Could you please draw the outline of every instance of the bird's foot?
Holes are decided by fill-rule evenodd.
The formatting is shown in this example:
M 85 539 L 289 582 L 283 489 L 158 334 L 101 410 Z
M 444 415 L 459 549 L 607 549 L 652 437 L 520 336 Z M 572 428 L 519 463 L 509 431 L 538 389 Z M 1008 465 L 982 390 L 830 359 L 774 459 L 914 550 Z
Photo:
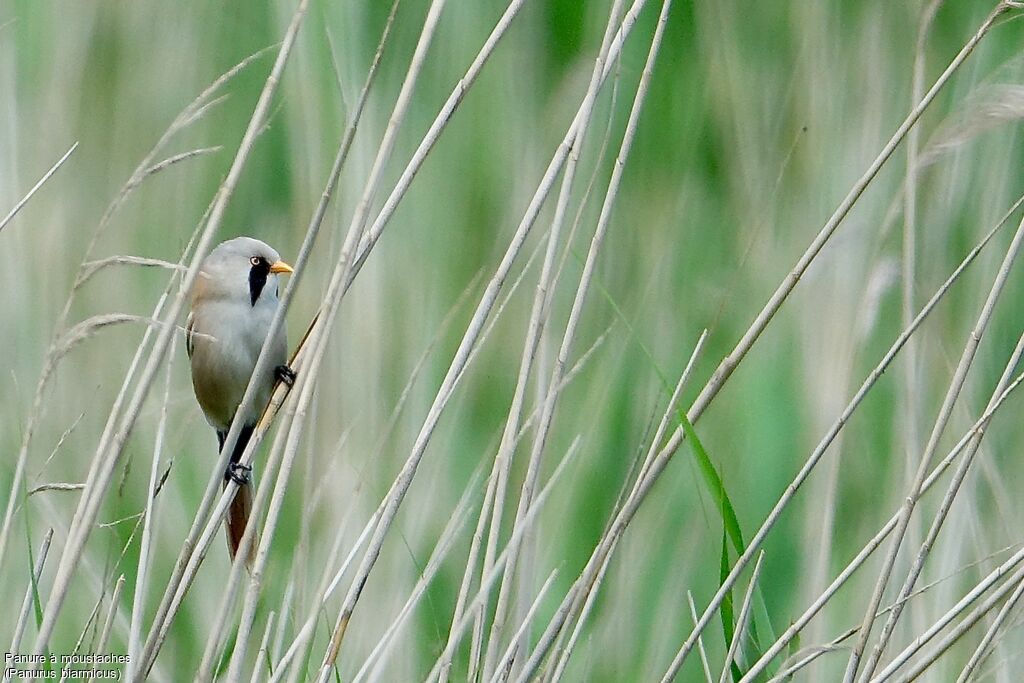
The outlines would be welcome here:
M 277 366 L 274 371 L 276 379 L 280 381 L 289 387 L 293 387 L 296 377 L 296 372 L 287 365 L 283 364 Z
M 232 462 L 228 464 L 225 474 L 225 480 L 233 481 L 242 487 L 251 481 L 252 466 L 240 463 Z

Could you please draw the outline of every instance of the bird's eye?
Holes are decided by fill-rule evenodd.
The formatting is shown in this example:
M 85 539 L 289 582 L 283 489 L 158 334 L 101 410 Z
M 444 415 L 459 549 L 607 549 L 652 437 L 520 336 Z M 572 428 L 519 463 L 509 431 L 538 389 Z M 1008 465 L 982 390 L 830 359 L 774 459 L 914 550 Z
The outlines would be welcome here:
M 261 263 L 261 258 L 256 256 L 250 258 L 250 263 L 254 266 L 259 266 Z

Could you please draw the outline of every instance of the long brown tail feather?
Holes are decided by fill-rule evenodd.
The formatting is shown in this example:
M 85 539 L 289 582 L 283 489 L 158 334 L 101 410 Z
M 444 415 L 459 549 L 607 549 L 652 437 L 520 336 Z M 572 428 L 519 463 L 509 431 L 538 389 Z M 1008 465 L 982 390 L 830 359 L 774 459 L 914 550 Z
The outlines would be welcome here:
M 250 482 L 239 486 L 236 494 L 230 505 L 226 519 L 226 531 L 229 554 L 233 561 L 241 542 L 250 514 L 253 496 L 253 487 Z M 258 540 L 254 538 L 246 558 L 246 567 L 251 571 L 255 558 L 255 552 Z

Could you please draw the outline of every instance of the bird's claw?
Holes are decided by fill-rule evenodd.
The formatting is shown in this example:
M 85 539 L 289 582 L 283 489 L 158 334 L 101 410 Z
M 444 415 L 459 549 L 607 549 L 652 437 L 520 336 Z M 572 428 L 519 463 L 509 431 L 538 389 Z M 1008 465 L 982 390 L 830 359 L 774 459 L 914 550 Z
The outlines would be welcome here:
M 228 464 L 225 474 L 225 480 L 230 480 L 241 486 L 248 484 L 251 480 L 252 467 L 241 463 L 233 462 Z
M 287 365 L 283 364 L 277 366 L 275 369 L 275 378 L 291 388 L 294 384 L 296 377 L 296 372 Z

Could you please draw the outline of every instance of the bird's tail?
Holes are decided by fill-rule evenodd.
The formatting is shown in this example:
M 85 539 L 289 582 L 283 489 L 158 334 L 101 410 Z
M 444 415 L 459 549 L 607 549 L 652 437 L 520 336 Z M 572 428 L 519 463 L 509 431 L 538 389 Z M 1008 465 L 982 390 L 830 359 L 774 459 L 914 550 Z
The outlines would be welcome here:
M 253 497 L 253 486 L 251 482 L 239 486 L 234 498 L 231 502 L 225 522 L 229 554 L 233 561 L 241 542 L 250 514 Z M 247 568 L 251 570 L 255 559 L 255 553 L 257 542 L 255 537 L 245 560 Z

